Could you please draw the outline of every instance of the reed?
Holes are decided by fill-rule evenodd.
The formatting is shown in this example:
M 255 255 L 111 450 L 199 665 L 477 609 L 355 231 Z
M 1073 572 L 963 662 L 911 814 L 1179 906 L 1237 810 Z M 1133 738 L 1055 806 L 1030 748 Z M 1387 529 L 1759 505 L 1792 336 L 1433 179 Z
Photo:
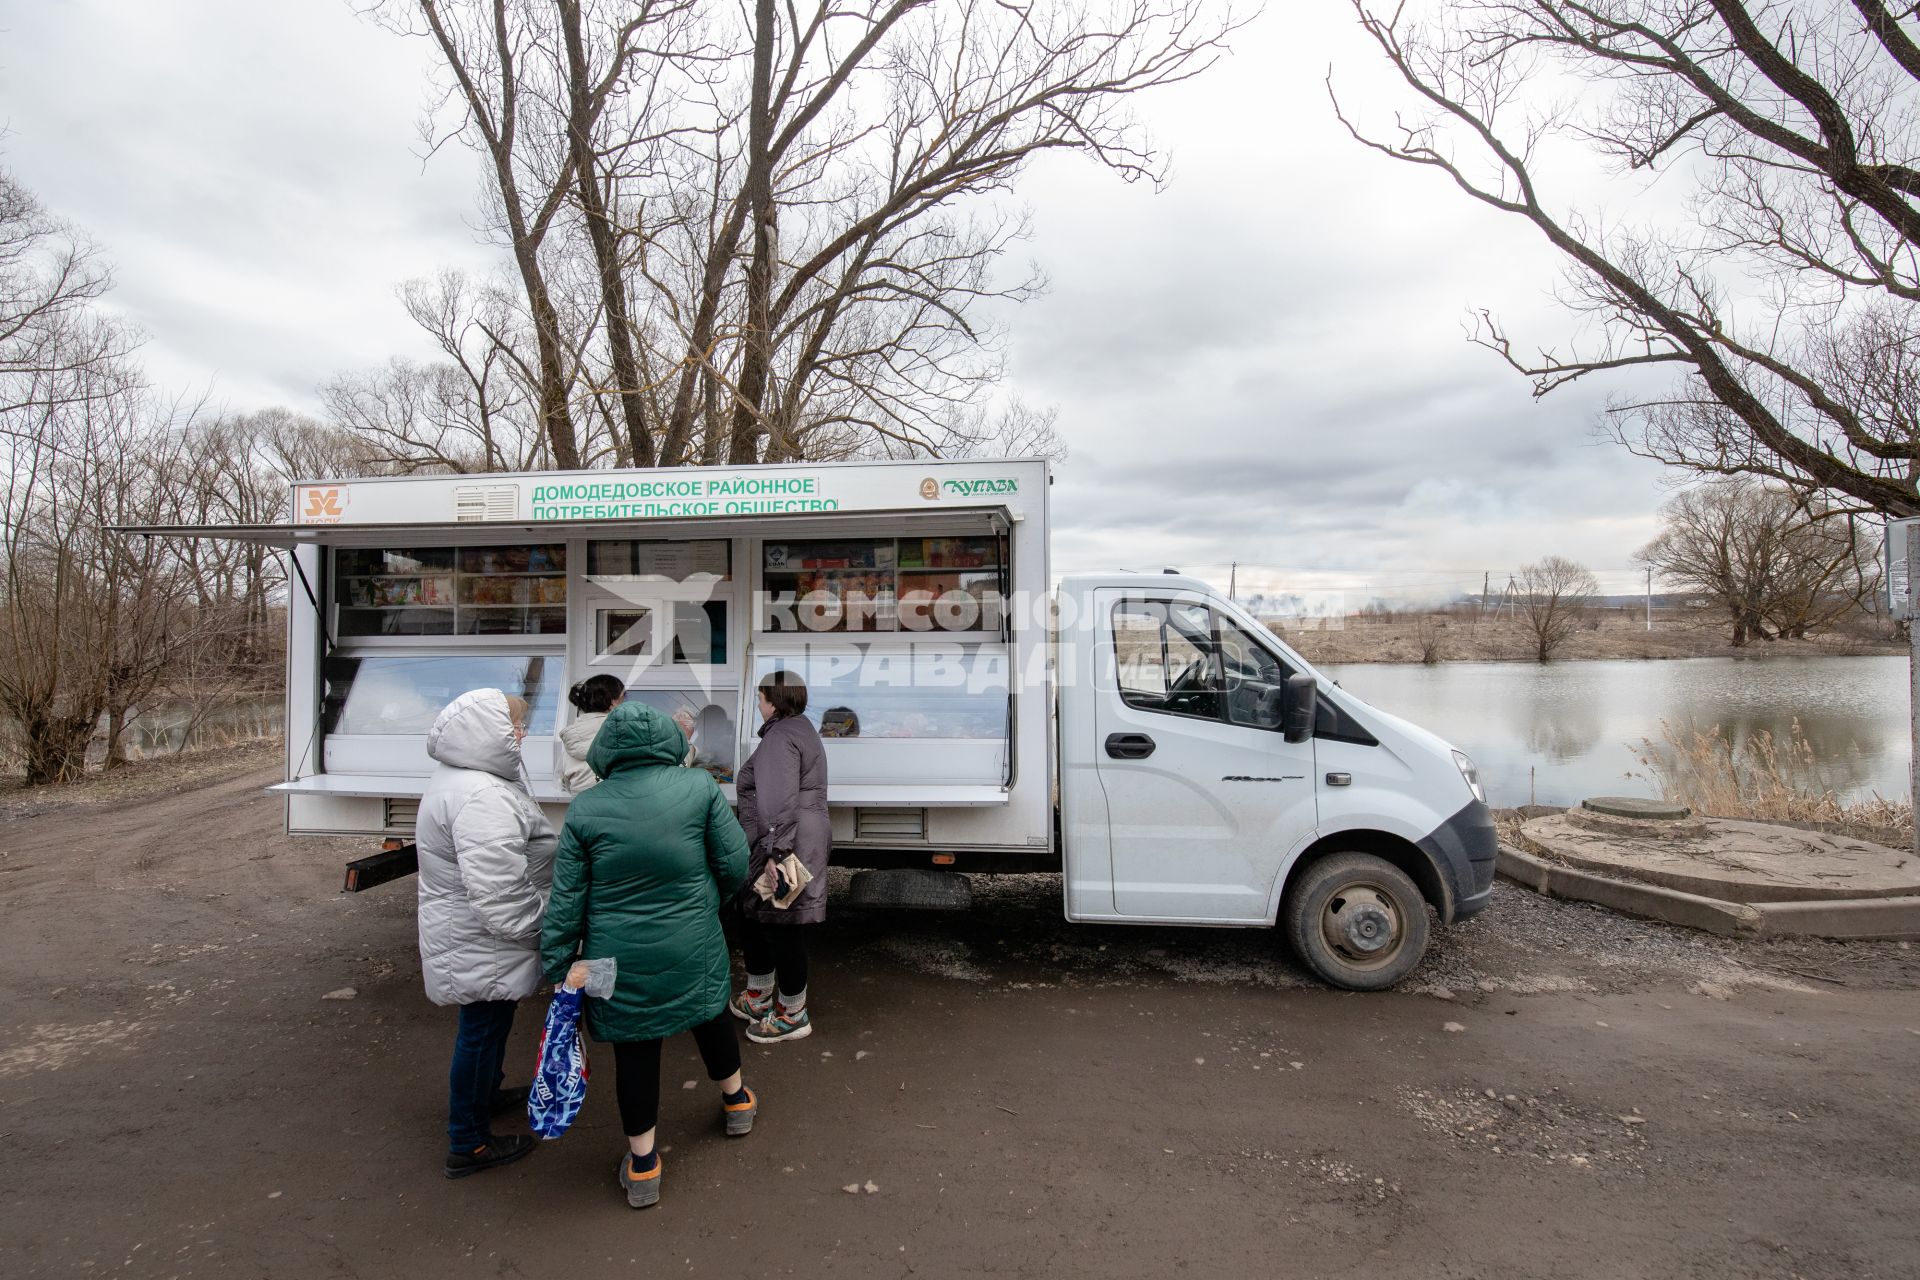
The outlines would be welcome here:
M 1814 824 L 1881 839 L 1912 839 L 1913 815 L 1911 804 L 1874 795 L 1865 800 L 1845 801 L 1827 784 L 1825 772 L 1797 719 L 1783 739 L 1763 730 L 1732 740 L 1717 726 L 1704 730 L 1692 724 L 1677 726 L 1662 721 L 1662 742 L 1642 739 L 1637 757 L 1664 800 L 1685 805 L 1702 815 L 1746 820 Z

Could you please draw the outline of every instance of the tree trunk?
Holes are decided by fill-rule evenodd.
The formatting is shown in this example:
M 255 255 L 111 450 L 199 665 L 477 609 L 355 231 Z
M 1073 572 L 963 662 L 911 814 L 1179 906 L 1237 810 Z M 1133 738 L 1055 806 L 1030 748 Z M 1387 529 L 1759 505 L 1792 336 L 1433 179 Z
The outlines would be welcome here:
M 125 708 L 115 708 L 109 711 L 106 741 L 106 748 L 103 769 L 112 770 L 124 766 L 127 762 L 124 737 L 128 724 L 128 719 Z
M 654 444 L 645 417 L 638 367 L 634 353 L 624 281 L 620 270 L 616 240 L 600 185 L 591 135 L 591 106 L 578 0 L 558 0 L 566 45 L 569 91 L 569 138 L 578 195 L 596 265 L 605 315 L 611 369 L 627 437 L 626 451 L 632 467 L 656 466 Z
M 728 461 L 734 465 L 758 461 L 760 436 L 764 433 L 764 405 L 771 360 L 770 319 L 773 257 L 777 228 L 771 181 L 771 128 L 770 111 L 773 43 L 776 35 L 773 0 L 756 0 L 756 27 L 748 163 L 744 194 L 753 228 L 752 254 L 747 275 L 746 320 L 743 357 L 734 410 Z
M 94 717 L 48 715 L 29 719 L 23 726 L 26 738 L 26 784 L 31 785 L 62 784 L 76 782 L 84 776 L 87 749 L 95 726 Z
M 529 299 L 536 334 L 540 374 L 538 393 L 538 411 L 556 469 L 568 470 L 580 469 L 580 458 L 571 422 L 567 382 L 562 370 L 562 348 L 557 315 L 537 262 L 537 252 L 532 247 L 516 245 L 515 255 Z

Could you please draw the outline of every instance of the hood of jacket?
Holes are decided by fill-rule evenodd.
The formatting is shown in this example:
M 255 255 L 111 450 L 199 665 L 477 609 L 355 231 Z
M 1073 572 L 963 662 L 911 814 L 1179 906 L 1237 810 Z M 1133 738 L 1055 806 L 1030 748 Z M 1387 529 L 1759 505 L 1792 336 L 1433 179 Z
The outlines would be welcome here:
M 609 712 L 584 713 L 559 731 L 559 736 L 561 743 L 568 755 L 574 759 L 584 761 L 602 725 L 606 721 Z
M 461 695 L 442 710 L 427 736 L 427 752 L 435 761 L 455 767 L 479 770 L 517 782 L 522 758 L 505 695 L 498 689 L 478 689 Z
M 646 705 L 636 702 L 625 702 L 611 711 L 595 737 L 585 761 L 593 772 L 604 779 L 623 769 L 654 765 L 679 766 L 685 757 L 687 748 L 686 737 L 669 717 Z

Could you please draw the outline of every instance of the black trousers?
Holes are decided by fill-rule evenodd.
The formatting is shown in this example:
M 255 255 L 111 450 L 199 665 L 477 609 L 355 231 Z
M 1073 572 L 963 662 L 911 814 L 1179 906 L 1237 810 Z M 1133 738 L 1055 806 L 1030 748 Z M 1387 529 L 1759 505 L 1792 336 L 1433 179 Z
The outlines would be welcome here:
M 787 995 L 797 995 L 805 991 L 808 983 L 807 934 L 813 926 L 802 924 L 766 924 L 742 912 L 736 912 L 736 924 L 745 967 L 749 974 L 776 973 L 778 992 Z
M 617 1100 L 625 1134 L 634 1138 L 655 1128 L 658 1118 L 662 1039 L 614 1043 Z M 731 1015 L 724 1009 L 714 1019 L 691 1030 L 710 1081 L 722 1081 L 741 1069 L 740 1051 Z

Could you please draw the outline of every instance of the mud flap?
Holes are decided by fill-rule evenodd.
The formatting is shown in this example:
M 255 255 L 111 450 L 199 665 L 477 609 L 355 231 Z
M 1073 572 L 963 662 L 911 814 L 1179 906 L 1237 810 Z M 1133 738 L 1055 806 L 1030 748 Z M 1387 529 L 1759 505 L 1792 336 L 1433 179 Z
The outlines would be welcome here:
M 416 846 L 412 842 L 347 863 L 342 893 L 356 893 L 418 872 L 418 859 Z

